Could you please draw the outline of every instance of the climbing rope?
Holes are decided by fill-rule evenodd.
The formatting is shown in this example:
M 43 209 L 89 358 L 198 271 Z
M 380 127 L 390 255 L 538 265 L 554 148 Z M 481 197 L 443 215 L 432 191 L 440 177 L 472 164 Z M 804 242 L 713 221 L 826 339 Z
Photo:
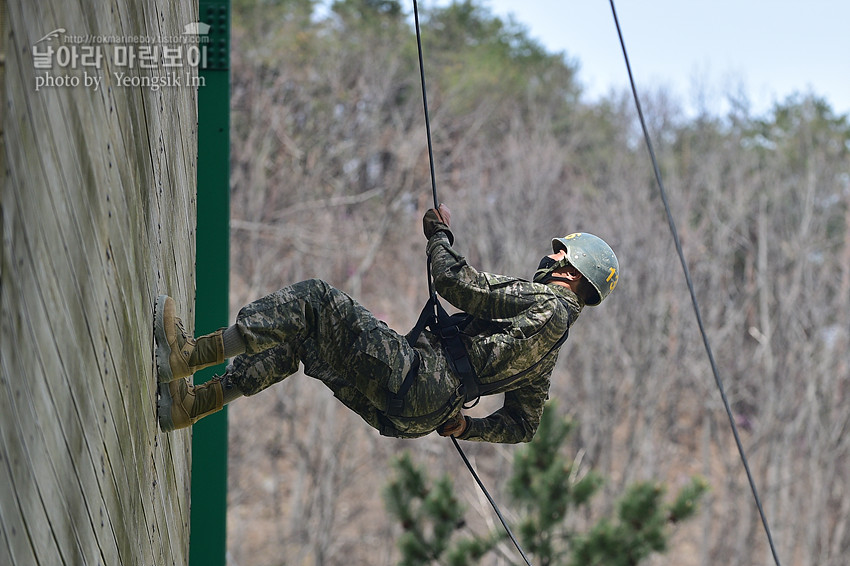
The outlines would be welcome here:
M 417 0 L 413 0 L 415 24 L 421 85 L 426 131 L 430 170 L 430 175 L 434 208 L 438 208 L 439 204 L 437 195 L 432 140 L 427 95 L 421 39 L 418 5 Z M 431 279 L 429 273 L 429 281 Z
M 531 563 L 509 527 L 506 521 L 502 515 L 498 506 L 491 496 L 475 471 L 473 467 L 460 446 L 456 438 L 450 437 L 462 459 L 466 465 L 475 480 L 495 511 L 499 519 L 505 530 L 511 539 L 527 565 L 531 566 Z
M 748 480 L 753 494 L 776 566 L 781 566 L 770 529 L 744 449 L 732 411 L 718 369 L 703 322 L 693 283 L 684 255 L 675 222 L 668 201 L 656 157 L 643 114 L 632 72 L 626 47 L 613 0 L 609 0 L 615 24 L 619 38 L 638 115 L 654 170 L 655 177 L 666 213 L 669 226 L 686 280 L 697 321 L 713 374 L 716 385 L 719 391 Z
M 418 5 L 417 0 L 413 0 L 415 27 L 416 34 L 421 84 L 429 158 L 431 184 L 434 208 L 439 208 L 436 186 L 433 151 L 426 86 L 421 39 Z M 533 566 L 505 520 L 497 504 L 484 485 L 455 437 L 451 436 L 452 441 L 460 456 L 478 485 L 490 503 L 509 537 L 521 555 L 527 566 Z M 437 297 L 434 287 L 430 267 L 430 260 L 427 265 L 429 293 L 433 300 Z M 435 300 L 435 319 L 437 306 Z

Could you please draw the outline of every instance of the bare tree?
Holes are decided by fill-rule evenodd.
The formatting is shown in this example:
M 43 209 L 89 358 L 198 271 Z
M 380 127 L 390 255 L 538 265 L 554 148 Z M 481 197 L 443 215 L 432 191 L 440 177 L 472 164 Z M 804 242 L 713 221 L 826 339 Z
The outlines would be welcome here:
M 622 269 L 618 290 L 600 308 L 584 310 L 561 354 L 550 392 L 577 423 L 575 441 L 586 462 L 611 479 L 599 504 L 603 511 L 628 482 L 653 478 L 679 485 L 693 474 L 703 474 L 713 489 L 701 521 L 678 533 L 667 559 L 676 564 L 770 564 L 770 556 L 697 328 L 689 296 L 627 93 L 616 93 L 592 107 L 577 103 L 567 67 L 523 83 L 507 65 L 498 80 L 480 71 L 480 62 L 502 49 L 469 31 L 469 52 L 459 56 L 451 19 L 433 21 L 445 34 L 431 44 L 429 95 L 440 199 L 450 204 L 459 248 L 478 269 L 530 277 L 553 237 L 584 230 L 604 237 L 617 252 Z M 848 124 L 813 97 L 788 100 L 763 119 L 749 116 L 741 103 L 728 116 L 685 119 L 665 91 L 643 93 L 654 142 L 708 334 L 782 558 L 792 564 L 838 566 L 850 550 L 848 464 L 850 406 L 847 402 L 850 361 L 850 173 Z M 348 291 L 397 330 L 411 326 L 426 295 L 421 215 L 431 204 L 427 152 L 412 33 L 400 15 L 389 12 L 371 19 L 341 10 L 327 20 L 283 19 L 273 35 L 263 19 L 237 26 L 233 71 L 232 305 L 237 306 L 284 285 L 317 275 Z M 235 563 L 290 564 L 391 564 L 393 526 L 386 523 L 378 497 L 391 453 L 412 444 L 381 438 L 303 374 L 231 408 L 230 548 Z M 507 446 L 472 446 L 469 450 L 485 480 L 499 490 L 513 451 Z M 431 466 L 461 473 L 446 442 L 428 437 L 415 443 L 418 455 Z M 483 525 L 490 520 L 472 485 L 465 496 Z M 240 29 L 258 33 L 253 42 Z

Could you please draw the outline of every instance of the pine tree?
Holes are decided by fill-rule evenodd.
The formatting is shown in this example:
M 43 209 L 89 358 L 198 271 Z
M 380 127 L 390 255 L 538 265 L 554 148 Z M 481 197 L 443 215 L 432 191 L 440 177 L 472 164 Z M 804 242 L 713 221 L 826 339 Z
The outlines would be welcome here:
M 467 566 L 475 563 L 488 552 L 500 537 L 470 537 L 452 541 L 458 530 L 464 527 L 464 511 L 454 494 L 451 480 L 446 474 L 432 485 L 424 470 L 414 465 L 409 454 L 405 452 L 394 462 L 395 476 L 387 486 L 384 493 L 386 508 L 399 523 L 403 532 L 397 544 L 402 554 L 399 566 L 417 566 L 436 563 L 452 566 Z
M 635 566 L 653 553 L 666 551 L 670 527 L 692 516 L 707 486 L 703 480 L 695 478 L 669 503 L 664 503 L 665 487 L 658 483 L 640 482 L 631 485 L 617 504 L 614 517 L 603 517 L 584 534 L 573 531 L 566 520 L 572 511 L 584 511 L 602 483 L 602 478 L 592 470 L 579 474 L 574 462 L 563 455 L 564 447 L 572 429 L 571 421 L 558 416 L 552 403 L 545 411 L 534 441 L 517 451 L 508 488 L 511 503 L 520 508 L 523 517 L 517 527 L 518 539 L 538 566 Z M 402 557 L 399 564 L 403 566 L 422 566 L 434 564 L 465 566 L 478 563 L 506 535 L 500 531 L 480 535 L 459 533 L 465 526 L 463 509 L 455 496 L 450 478 L 445 475 L 432 485 L 425 472 L 414 464 L 406 452 L 394 462 L 395 476 L 384 491 L 387 510 L 399 521 L 403 531 L 398 543 Z
M 513 474 L 508 483 L 508 492 L 513 502 L 526 511 L 518 529 L 519 536 L 527 549 L 541 565 L 557 564 L 575 535 L 565 526 L 565 520 L 570 510 L 586 505 L 602 484 L 602 478 L 591 470 L 579 478 L 574 472 L 574 464 L 563 455 L 563 448 L 574 426 L 569 420 L 557 417 L 555 403 L 550 403 L 544 414 L 534 440 L 526 446 L 518 450 L 514 460 Z

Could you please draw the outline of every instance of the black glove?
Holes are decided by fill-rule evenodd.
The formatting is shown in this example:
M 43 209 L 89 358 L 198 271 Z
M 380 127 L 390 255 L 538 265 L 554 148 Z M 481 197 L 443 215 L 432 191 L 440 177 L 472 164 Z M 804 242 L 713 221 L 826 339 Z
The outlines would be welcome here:
M 425 236 L 429 239 L 438 232 L 444 232 L 448 238 L 450 245 L 454 243 L 454 237 L 449 227 L 450 219 L 451 215 L 450 211 L 446 205 L 440 204 L 438 209 L 429 209 L 425 214 L 423 218 L 423 229 Z

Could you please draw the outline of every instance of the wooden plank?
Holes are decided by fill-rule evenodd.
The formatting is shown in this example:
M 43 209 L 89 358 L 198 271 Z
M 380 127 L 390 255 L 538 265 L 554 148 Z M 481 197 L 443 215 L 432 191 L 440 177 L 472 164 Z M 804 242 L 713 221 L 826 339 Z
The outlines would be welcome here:
M 100 392 L 114 392 L 118 387 L 113 376 L 118 375 L 115 367 L 100 367 L 100 360 L 109 363 L 107 355 L 98 356 L 96 349 L 106 341 L 107 332 L 104 328 L 104 318 L 109 321 L 109 314 L 100 314 L 109 308 L 105 300 L 105 310 L 93 298 L 108 296 L 108 286 L 104 281 L 105 264 L 104 257 L 108 254 L 97 251 L 86 251 L 77 257 L 53 256 L 54 269 L 62 269 L 62 273 L 54 273 L 54 279 L 74 283 L 63 287 L 63 303 L 68 311 L 52 326 L 59 331 L 64 321 L 76 321 L 78 329 L 63 329 L 85 336 L 86 340 L 72 344 L 61 341 L 56 344 L 60 350 L 59 357 L 63 360 L 70 375 L 78 375 L 87 367 L 97 367 L 102 380 L 95 385 L 89 380 L 68 383 L 70 390 L 75 391 L 75 403 L 81 428 L 92 422 L 100 436 L 91 443 L 92 430 L 81 435 L 92 462 L 78 465 L 97 465 L 105 460 L 99 451 L 104 438 L 100 415 L 106 404 L 103 400 L 98 404 L 87 402 L 98 398 Z M 69 219 L 60 228 L 62 241 L 75 240 L 79 245 L 65 247 L 84 251 L 88 242 L 91 248 L 103 248 L 106 219 L 118 222 L 118 218 L 105 213 L 104 209 L 92 204 L 105 200 L 93 194 L 81 195 L 70 190 L 51 194 L 57 218 Z M 81 144 L 73 156 L 59 152 L 56 158 L 64 186 L 71 187 L 109 186 L 93 178 L 86 178 L 83 172 L 97 170 L 91 163 L 86 164 L 84 156 L 74 159 L 95 144 Z M 65 117 L 74 113 L 60 104 L 63 119 L 49 121 L 66 125 L 66 131 L 54 131 L 57 136 L 72 138 L 74 121 Z M 109 488 L 99 484 L 100 495 L 113 500 L 117 499 Z M 77 128 L 89 122 L 84 114 L 78 121 Z M 116 554 L 115 548 L 108 548 L 108 555 Z M 113 287 L 123 288 L 122 282 L 118 281 Z M 86 472 L 83 477 L 97 477 Z M 111 478 L 112 487 L 118 484 Z
M 28 474 L 21 453 L 20 428 L 4 419 L 4 426 L 0 428 L 0 485 L 7 488 L 0 490 L 0 528 L 3 534 L 3 543 L 0 547 L 0 564 L 36 564 L 34 542 L 43 554 L 52 555 L 59 563 L 59 551 L 46 526 L 46 521 L 39 520 L 38 508 L 29 512 L 30 506 L 37 504 L 30 495 L 36 486 L 32 475 Z M 7 356 L 3 349 L 0 353 L 0 414 L 10 416 L 13 411 L 11 400 L 11 385 L 6 376 L 18 375 L 12 365 L 12 358 Z M 0 336 L 15 333 L 14 320 L 3 316 L 0 320 Z M 10 286 L 0 286 L 0 305 L 6 313 L 6 307 L 14 297 L 10 297 Z M 11 263 L 3 269 L 8 274 L 14 274 Z M 4 229 L 8 229 L 12 223 L 4 219 Z M 25 521 L 25 509 L 30 525 Z M 22 506 L 20 498 L 25 502 Z
M 32 548 L 28 544 L 26 555 L 21 555 L 19 559 L 14 558 L 12 551 L 12 544 L 8 537 L 18 538 L 18 534 L 23 532 L 20 525 L 20 516 L 17 515 L 13 518 L 5 519 L 0 519 L 0 564 L 10 564 L 35 563 L 35 556 L 31 553 Z M 0 480 L 5 479 L 3 474 L 0 470 Z M 11 535 L 6 534 L 7 526 Z
M 6 325 L 0 335 L 0 357 L 4 372 L 24 372 L 26 379 L 3 393 L 0 419 L 3 453 L 0 468 L 3 540 L 9 555 L 26 563 L 185 564 L 188 558 L 189 433 L 161 436 L 155 422 L 155 385 L 152 356 L 151 310 L 156 294 L 175 288 L 183 304 L 191 304 L 194 285 L 195 96 L 191 91 L 174 89 L 156 93 L 140 88 L 111 88 L 94 94 L 83 89 L 56 89 L 33 93 L 32 43 L 55 27 L 66 27 L 70 33 L 139 34 L 159 30 L 182 30 L 184 14 L 195 15 L 194 3 L 116 2 L 113 10 L 100 10 L 86 2 L 51 0 L 10 6 L 15 49 L 8 57 L 9 127 L 6 131 L 9 179 L 3 190 L 3 280 L 14 284 L 2 288 L 3 313 L 19 323 Z M 17 500 L 13 488 L 26 496 Z
M 36 437 L 32 430 L 27 431 L 27 427 L 32 421 L 24 399 L 25 382 L 20 383 L 7 381 L 0 389 L 0 412 L 3 416 L 4 426 L 0 428 L 0 435 L 9 482 L 3 484 L 5 493 L 2 499 L 4 529 L 10 534 L 11 553 L 15 556 L 27 556 L 32 553 L 38 557 L 33 563 L 61 563 L 74 552 L 75 542 L 65 537 L 66 533 L 56 533 L 53 529 L 45 503 L 60 498 L 54 481 L 46 475 L 39 477 L 33 465 L 28 446 L 36 443 Z M 3 355 L 0 361 L 4 374 L 14 376 L 26 375 L 14 357 Z M 5 285 L 3 291 L 3 304 L 8 303 Z
M 79 545 L 63 531 L 54 530 L 51 521 L 51 510 L 45 506 L 56 505 L 61 499 L 55 479 L 46 474 L 46 467 L 33 467 L 33 457 L 41 464 L 44 452 L 39 445 L 35 431 L 39 416 L 31 410 L 29 387 L 39 384 L 39 376 L 34 375 L 34 366 L 22 367 L 13 367 L 10 374 L 25 378 L 13 381 L 9 401 L 12 407 L 3 414 L 13 423 L 11 433 L 17 427 L 19 434 L 10 438 L 6 445 L 13 465 L 12 470 L 16 483 L 26 496 L 19 498 L 23 506 L 23 515 L 31 532 L 40 532 L 44 526 L 56 534 L 61 551 L 79 555 Z M 3 200 L 17 206 L 13 213 L 19 221 L 15 227 L 18 231 L 12 235 L 12 240 L 20 243 L 11 252 L 19 259 L 14 281 L 24 290 L 36 289 L 37 281 L 32 277 L 33 253 L 26 233 L 33 221 L 23 215 L 22 196 L 16 192 L 20 184 L 11 184 L 12 198 Z M 41 356 L 38 345 L 28 334 L 25 324 L 20 324 L 16 337 L 3 336 L 18 345 L 17 355 L 7 357 L 14 363 L 27 358 L 32 363 Z M 26 131 L 28 114 L 18 110 L 7 124 L 11 124 L 7 131 L 10 138 L 22 140 L 26 145 L 29 140 Z M 24 293 L 9 304 L 19 313 L 20 320 L 27 321 L 30 315 L 23 306 Z M 9 80 L 10 101 L 20 102 L 22 94 L 14 87 L 24 88 L 13 80 Z M 13 157 L 8 164 L 12 176 L 20 173 L 22 162 L 12 149 Z M 16 76 L 20 60 L 11 56 L 7 62 L 8 78 Z M 45 536 L 35 539 L 35 551 L 47 546 Z M 25 470 L 34 470 L 35 478 Z M 33 225 L 38 225 L 40 219 L 36 218 Z M 9 104 L 11 108 L 18 109 L 14 104 Z M 37 211 L 41 208 L 26 207 Z M 41 518 L 32 522 L 31 517 Z
M 62 443 L 71 456 L 79 454 L 86 443 L 85 433 L 78 429 L 83 419 L 73 417 L 78 411 L 77 399 L 87 399 L 85 395 L 76 395 L 67 374 L 69 367 L 76 374 L 82 373 L 81 368 L 76 362 L 77 341 L 62 341 L 63 336 L 80 336 L 80 329 L 72 329 L 66 323 L 73 319 L 67 314 L 69 282 L 68 272 L 73 269 L 63 265 L 64 272 L 57 271 L 56 265 L 66 255 L 53 249 L 62 243 L 63 251 L 81 249 L 81 243 L 61 234 L 61 223 L 69 218 L 68 211 L 62 210 L 51 213 L 52 197 L 56 192 L 50 192 L 42 202 L 44 206 L 35 211 L 28 207 L 19 208 L 20 217 L 32 228 L 28 229 L 29 251 L 32 255 L 32 265 L 40 266 L 33 280 L 33 288 L 39 291 L 31 295 L 30 308 L 41 306 L 36 304 L 40 299 L 45 310 L 36 313 L 28 312 L 28 320 L 36 320 L 47 323 L 32 326 L 42 334 L 33 342 L 40 347 L 39 357 L 42 364 L 48 364 L 43 375 L 49 376 L 48 382 L 31 381 L 41 389 L 33 398 L 37 406 L 36 414 L 50 415 L 54 407 L 64 407 L 69 410 L 57 420 L 65 439 L 54 439 L 51 454 L 62 454 Z M 80 460 L 70 467 L 74 474 L 63 474 L 59 477 L 66 480 L 75 477 L 82 492 L 81 504 L 74 507 L 86 513 L 90 526 L 95 522 L 88 502 L 94 500 L 97 487 L 92 482 L 91 467 L 80 469 Z M 47 174 L 43 174 L 38 166 L 30 166 L 28 178 L 15 185 L 18 202 L 23 202 L 25 196 L 35 192 L 28 183 L 47 185 Z M 42 117 L 41 106 L 30 107 L 29 118 L 33 124 L 51 121 Z M 65 352 L 50 352 L 50 343 L 55 344 L 69 343 L 74 345 Z M 53 391 L 62 391 L 65 397 L 57 400 L 53 398 Z M 38 222 L 46 216 L 51 216 L 60 222 Z M 65 186 L 64 179 L 54 174 L 53 181 Z M 95 549 L 90 547 L 87 552 L 88 556 L 95 558 Z M 75 528 L 85 525 L 84 521 L 74 520 Z M 49 161 L 49 156 L 41 155 L 41 165 Z M 79 536 L 84 541 L 94 540 L 94 536 Z M 74 503 L 74 492 L 65 496 Z M 74 491 L 74 487 L 67 487 L 67 491 Z M 32 131 L 40 131 L 36 125 Z M 35 217 L 30 212 L 38 212 Z
M 79 558 L 90 563 L 100 558 L 93 527 L 93 514 L 89 503 L 97 500 L 97 492 L 91 478 L 91 467 L 84 465 L 85 459 L 78 457 L 85 441 L 82 434 L 77 430 L 78 422 L 73 400 L 67 396 L 69 389 L 61 379 L 64 371 L 54 343 L 53 326 L 39 322 L 51 319 L 40 294 L 30 294 L 22 301 L 26 318 L 26 330 L 23 335 L 27 342 L 38 346 L 38 363 L 28 367 L 26 385 L 22 385 L 16 407 L 20 422 L 25 423 L 31 432 L 26 440 L 27 456 L 38 480 L 39 486 L 47 485 L 56 491 L 43 499 L 51 526 L 58 534 L 67 531 L 74 537 L 74 545 L 66 540 L 66 547 L 76 546 L 82 554 Z M 43 291 L 48 288 L 34 271 L 24 269 L 22 280 L 32 282 L 33 287 Z
M 15 484 L 12 477 L 11 465 L 9 460 L 11 452 L 6 444 L 6 434 L 1 434 L 0 439 L 0 451 L 2 451 L 0 466 L 0 481 L 10 489 L 4 489 L 0 495 L 0 531 L 3 539 L 0 543 L 0 564 L 36 564 L 38 560 L 35 553 L 34 542 L 38 545 L 41 556 L 53 556 L 56 563 L 60 561 L 59 552 L 54 540 L 50 536 L 46 521 L 40 521 L 35 513 L 28 511 L 28 524 L 24 519 L 24 507 L 20 505 L 14 491 Z M 36 528 L 36 532 L 29 531 Z

